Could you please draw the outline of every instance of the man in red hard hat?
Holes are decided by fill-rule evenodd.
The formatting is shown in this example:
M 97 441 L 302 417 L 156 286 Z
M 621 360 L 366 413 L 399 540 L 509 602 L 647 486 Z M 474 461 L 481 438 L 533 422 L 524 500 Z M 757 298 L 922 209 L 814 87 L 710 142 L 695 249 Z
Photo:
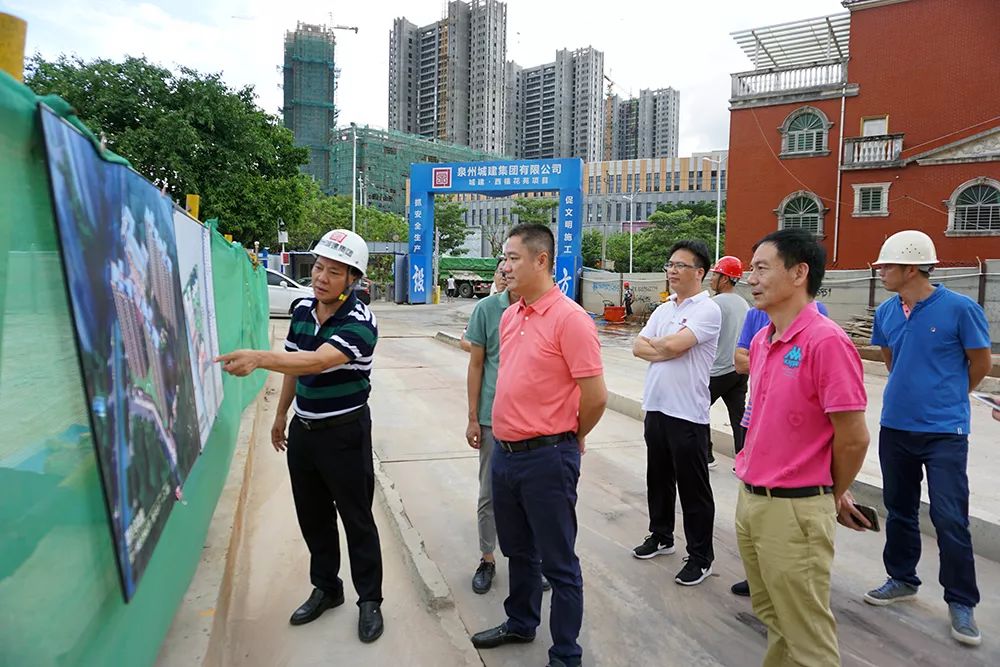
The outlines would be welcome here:
M 710 287 L 714 295 L 713 299 L 722 312 L 720 335 L 715 359 L 709 373 L 709 387 L 711 404 L 722 398 L 727 408 L 733 432 L 735 454 L 743 448 L 744 430 L 740 425 L 744 412 L 749 376 L 737 373 L 734 361 L 735 347 L 750 305 L 744 298 L 735 293 L 735 286 L 743 275 L 742 261 L 732 256 L 720 257 L 710 271 Z M 716 468 L 711 439 L 709 442 L 708 462 L 709 468 Z
M 625 308 L 625 314 L 626 318 L 631 316 L 633 313 L 632 308 L 632 304 L 634 301 L 634 294 L 630 287 L 630 283 L 626 281 L 623 284 L 624 289 L 623 300 L 623 304 Z

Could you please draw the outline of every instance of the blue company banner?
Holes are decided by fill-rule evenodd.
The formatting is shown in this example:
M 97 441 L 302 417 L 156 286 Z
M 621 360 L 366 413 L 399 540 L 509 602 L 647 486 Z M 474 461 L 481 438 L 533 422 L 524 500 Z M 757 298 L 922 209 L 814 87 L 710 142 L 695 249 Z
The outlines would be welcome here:
M 409 302 L 414 304 L 427 303 L 433 284 L 434 220 L 433 201 L 436 195 L 467 193 L 496 197 L 503 197 L 532 192 L 557 191 L 559 199 L 554 233 L 556 242 L 555 279 L 561 290 L 573 299 L 576 295 L 577 273 L 581 266 L 583 161 L 578 158 L 441 164 L 427 163 L 411 165 L 409 220 L 410 234 Z

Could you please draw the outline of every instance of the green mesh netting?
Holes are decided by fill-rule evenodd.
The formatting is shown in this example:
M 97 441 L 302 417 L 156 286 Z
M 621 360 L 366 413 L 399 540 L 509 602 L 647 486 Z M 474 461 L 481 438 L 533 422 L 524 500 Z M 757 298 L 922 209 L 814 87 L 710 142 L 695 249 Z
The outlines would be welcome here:
M 4 436 L 0 445 L 0 665 L 151 665 L 198 563 L 207 529 L 229 468 L 242 412 L 264 385 L 263 371 L 244 379 L 224 376 L 224 399 L 205 448 L 184 485 L 184 504 L 176 504 L 132 601 L 124 604 L 92 442 L 47 180 L 43 141 L 36 108 L 39 97 L 0 71 L 0 422 Z M 252 267 L 244 250 L 212 231 L 212 258 L 220 350 L 267 346 L 268 316 L 266 281 L 262 270 Z M 69 106 L 47 97 L 46 103 L 66 114 Z

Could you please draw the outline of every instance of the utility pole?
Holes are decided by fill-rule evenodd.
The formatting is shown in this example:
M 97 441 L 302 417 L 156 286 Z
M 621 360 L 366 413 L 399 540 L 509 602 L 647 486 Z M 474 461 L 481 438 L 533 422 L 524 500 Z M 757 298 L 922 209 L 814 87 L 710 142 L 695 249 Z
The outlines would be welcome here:
M 352 222 L 352 232 L 356 232 L 356 219 L 357 181 L 357 128 L 356 123 L 352 122 L 351 126 L 353 138 L 352 163 L 352 214 L 351 218 Z
M 729 156 L 727 155 L 717 160 L 703 156 L 703 160 L 708 161 L 716 166 L 716 183 L 717 205 L 716 228 L 715 253 L 715 261 L 718 262 L 720 255 L 721 206 L 721 192 L 722 166 Z

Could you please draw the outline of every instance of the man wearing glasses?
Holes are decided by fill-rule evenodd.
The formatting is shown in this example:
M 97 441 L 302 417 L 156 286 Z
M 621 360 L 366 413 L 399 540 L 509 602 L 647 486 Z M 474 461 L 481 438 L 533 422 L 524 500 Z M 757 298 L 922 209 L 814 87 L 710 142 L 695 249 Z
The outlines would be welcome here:
M 647 487 L 650 535 L 632 551 L 635 558 L 644 559 L 674 553 L 674 517 L 676 496 L 680 495 L 688 554 L 685 565 L 675 578 L 676 584 L 695 586 L 710 576 L 714 554 L 712 542 L 715 509 L 708 468 L 709 418 L 710 397 L 709 374 L 717 349 L 722 317 L 720 308 L 701 286 L 710 264 L 707 246 L 703 242 L 692 240 L 676 242 L 664 267 L 672 294 L 667 302 L 656 309 L 634 343 L 633 355 L 649 362 L 643 398 L 645 412 L 644 436 L 647 447 Z

